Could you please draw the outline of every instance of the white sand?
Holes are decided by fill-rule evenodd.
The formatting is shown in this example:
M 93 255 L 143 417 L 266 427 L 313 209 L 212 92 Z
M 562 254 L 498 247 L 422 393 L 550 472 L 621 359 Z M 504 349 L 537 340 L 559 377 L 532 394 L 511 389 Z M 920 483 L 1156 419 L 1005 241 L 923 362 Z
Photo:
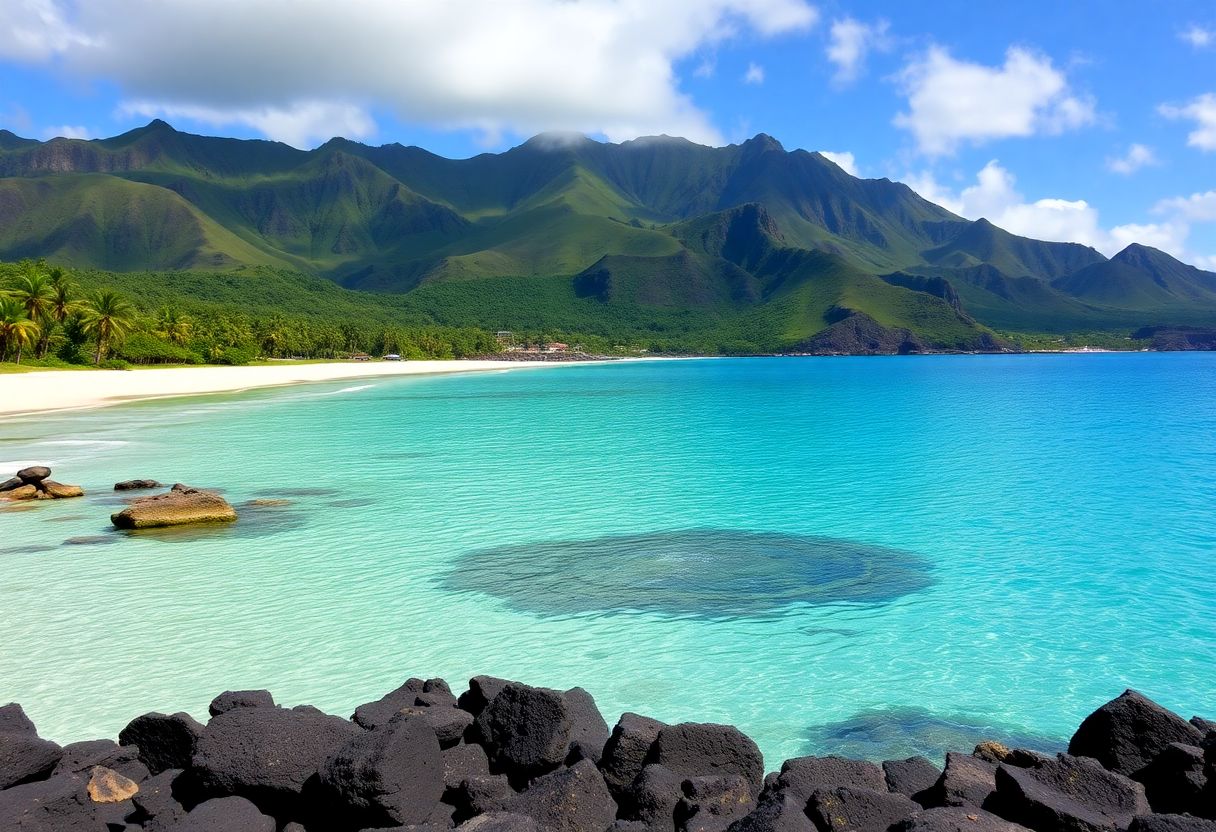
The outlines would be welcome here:
M 0 416 L 96 407 L 143 399 L 238 391 L 275 386 L 389 376 L 498 371 L 530 368 L 573 366 L 572 362 L 463 360 L 436 361 L 366 362 L 337 362 L 235 367 L 214 366 L 120 371 L 93 370 L 83 371 L 44 371 L 0 375 Z

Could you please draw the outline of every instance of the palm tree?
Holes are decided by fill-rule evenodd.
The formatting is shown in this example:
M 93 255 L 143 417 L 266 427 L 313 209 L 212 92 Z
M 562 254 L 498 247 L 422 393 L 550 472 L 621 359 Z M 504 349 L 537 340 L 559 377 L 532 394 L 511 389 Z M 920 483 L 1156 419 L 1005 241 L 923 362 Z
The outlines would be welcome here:
M 29 264 L 8 293 L 17 300 L 24 309 L 28 318 L 40 327 L 41 335 L 38 346 L 38 357 L 44 356 L 49 343 L 51 325 L 49 320 L 53 302 L 54 290 L 50 280 L 39 264 Z
M 101 358 L 112 341 L 120 339 L 131 329 L 135 320 L 135 310 L 121 295 L 110 290 L 103 290 L 91 297 L 83 306 L 81 313 L 81 320 L 85 331 L 97 339 L 95 358 L 95 365 L 100 364 Z
M 0 356 L 6 356 L 11 345 L 16 345 L 16 364 L 20 362 L 23 347 L 33 342 L 39 331 L 38 323 L 31 319 L 20 301 L 11 297 L 0 297 Z
M 193 324 L 190 318 L 182 314 L 174 307 L 165 307 L 162 311 L 158 320 L 156 334 L 180 346 L 184 346 L 189 340 L 193 331 Z

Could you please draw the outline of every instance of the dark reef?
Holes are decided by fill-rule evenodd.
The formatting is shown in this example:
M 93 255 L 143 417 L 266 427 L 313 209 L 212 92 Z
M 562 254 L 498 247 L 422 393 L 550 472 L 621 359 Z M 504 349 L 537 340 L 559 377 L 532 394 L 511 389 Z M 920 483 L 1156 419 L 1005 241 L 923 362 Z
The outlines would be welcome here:
M 444 580 L 448 590 L 481 592 L 502 599 L 518 609 L 543 615 L 595 613 L 653 612 L 707 618 L 772 615 L 793 604 L 821 604 L 847 602 L 885 602 L 922 589 L 932 582 L 929 563 L 913 553 L 855 541 L 821 537 L 711 529 L 693 529 L 634 535 L 616 535 L 585 540 L 545 541 L 479 550 L 464 555 Z
M 113 740 L 96 740 L 63 746 L 41 738 L 18 704 L 0 706 L 0 831 L 59 832 L 343 832 L 386 830 L 490 832 L 1097 832 L 1216 832 L 1216 725 L 1197 717 L 1187 721 L 1130 690 L 1086 717 L 1064 753 L 1050 754 L 984 741 L 971 752 L 949 752 L 943 770 L 923 756 L 876 763 L 833 756 L 791 758 L 767 776 L 757 744 L 732 726 L 696 723 L 668 724 L 626 713 L 610 731 L 589 693 L 579 687 L 562 692 L 480 675 L 457 697 L 442 679 L 411 679 L 380 699 L 360 706 L 349 721 L 308 706 L 278 707 L 267 691 L 225 691 L 212 702 L 205 726 L 185 713 L 139 715 Z

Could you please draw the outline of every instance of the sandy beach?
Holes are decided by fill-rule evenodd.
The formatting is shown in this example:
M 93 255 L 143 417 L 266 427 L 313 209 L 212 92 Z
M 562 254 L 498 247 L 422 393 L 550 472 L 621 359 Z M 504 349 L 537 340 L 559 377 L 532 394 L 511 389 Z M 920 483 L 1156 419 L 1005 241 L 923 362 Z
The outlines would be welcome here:
M 567 362 L 471 360 L 436 360 L 432 361 L 370 362 L 326 362 L 322 363 L 244 366 L 216 366 L 114 371 L 51 371 L 0 375 L 0 416 L 36 413 L 106 406 L 135 400 L 239 391 L 266 387 L 380 377 L 443 374 L 570 366 Z

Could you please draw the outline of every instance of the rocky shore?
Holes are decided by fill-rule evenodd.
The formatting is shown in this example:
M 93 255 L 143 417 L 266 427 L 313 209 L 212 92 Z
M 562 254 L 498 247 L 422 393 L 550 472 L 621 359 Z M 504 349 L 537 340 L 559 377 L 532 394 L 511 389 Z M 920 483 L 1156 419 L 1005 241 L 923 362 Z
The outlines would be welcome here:
M 41 738 L 18 704 L 0 706 L 0 829 L 57 832 L 355 832 L 359 830 L 502 832 L 963 832 L 1216 832 L 1216 723 L 1177 716 L 1131 690 L 1101 707 L 1082 722 L 1065 753 L 1051 756 L 989 742 L 945 756 L 944 769 L 922 757 L 876 763 L 828 756 L 790 759 L 768 775 L 756 744 L 732 726 L 695 723 L 670 725 L 627 713 L 610 729 L 586 690 L 556 691 L 481 675 L 458 697 L 442 679 L 413 679 L 344 719 L 307 706 L 279 707 L 268 691 L 228 691 L 215 697 L 205 726 L 184 713 L 137 716 L 117 737 L 61 746 Z

